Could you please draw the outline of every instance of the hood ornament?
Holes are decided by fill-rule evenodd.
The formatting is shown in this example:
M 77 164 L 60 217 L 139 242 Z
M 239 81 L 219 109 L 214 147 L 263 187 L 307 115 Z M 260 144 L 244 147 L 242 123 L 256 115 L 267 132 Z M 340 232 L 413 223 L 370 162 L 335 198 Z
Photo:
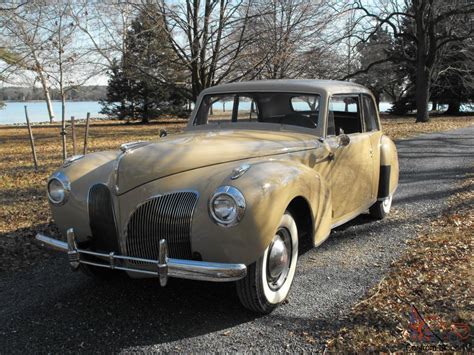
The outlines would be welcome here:
M 141 146 L 147 143 L 148 142 L 142 141 L 133 141 L 135 142 L 130 142 L 122 144 L 121 143 L 120 150 L 124 153 L 125 153 L 133 149 Z

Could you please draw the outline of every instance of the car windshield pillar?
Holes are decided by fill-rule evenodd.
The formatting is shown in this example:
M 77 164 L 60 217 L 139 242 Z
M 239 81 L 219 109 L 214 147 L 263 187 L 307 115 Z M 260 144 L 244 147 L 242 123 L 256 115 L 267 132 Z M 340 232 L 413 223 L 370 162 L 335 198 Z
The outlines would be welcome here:
M 235 95 L 234 98 L 233 102 L 233 106 L 231 122 L 237 122 L 237 119 L 239 107 L 239 95 Z

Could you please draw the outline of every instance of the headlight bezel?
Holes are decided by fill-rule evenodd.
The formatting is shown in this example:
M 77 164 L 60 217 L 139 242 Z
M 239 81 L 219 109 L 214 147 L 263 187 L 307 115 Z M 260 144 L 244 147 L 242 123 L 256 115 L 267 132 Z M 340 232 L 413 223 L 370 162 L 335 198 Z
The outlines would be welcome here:
M 69 180 L 65 174 L 61 172 L 56 172 L 48 179 L 47 186 L 47 193 L 48 199 L 53 205 L 58 206 L 64 205 L 67 201 L 68 201 L 71 190 L 70 184 Z M 54 181 L 58 182 L 62 185 L 63 191 L 64 189 L 63 198 L 60 200 L 56 200 L 51 196 L 50 189 L 50 184 Z
M 210 216 L 214 223 L 220 226 L 227 227 L 235 226 L 241 221 L 244 216 L 246 207 L 246 202 L 244 197 L 242 193 L 236 187 L 230 186 L 221 186 L 215 191 L 209 200 L 208 208 Z M 234 218 L 229 220 L 225 220 L 218 216 L 215 211 L 214 207 L 214 203 L 216 199 L 221 196 L 225 196 L 233 200 L 235 204 L 236 208 L 236 212 Z

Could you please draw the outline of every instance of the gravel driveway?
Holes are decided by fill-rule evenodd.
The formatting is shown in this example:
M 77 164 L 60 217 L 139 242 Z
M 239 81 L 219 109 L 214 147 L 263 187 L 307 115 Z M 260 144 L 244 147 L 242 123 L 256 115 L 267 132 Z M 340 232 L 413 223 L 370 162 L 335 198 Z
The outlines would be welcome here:
M 59 254 L 35 269 L 23 272 L 0 274 L 0 353 L 23 352 L 104 351 L 151 350 L 174 351 L 254 351 L 321 351 L 326 333 L 339 327 L 355 302 L 380 280 L 404 247 L 406 240 L 415 236 L 416 230 L 443 209 L 447 197 L 456 192 L 463 175 L 472 170 L 474 154 L 474 126 L 467 128 L 445 133 L 428 134 L 397 142 L 400 160 L 400 185 L 394 200 L 394 214 L 384 221 L 372 221 L 365 214 L 334 231 L 328 241 L 319 248 L 310 250 L 301 256 L 289 302 L 267 316 L 257 317 L 241 307 L 231 284 L 204 283 L 171 279 L 168 286 L 162 289 L 156 280 L 121 280 L 111 283 L 99 283 L 78 273 L 69 272 L 66 257 Z

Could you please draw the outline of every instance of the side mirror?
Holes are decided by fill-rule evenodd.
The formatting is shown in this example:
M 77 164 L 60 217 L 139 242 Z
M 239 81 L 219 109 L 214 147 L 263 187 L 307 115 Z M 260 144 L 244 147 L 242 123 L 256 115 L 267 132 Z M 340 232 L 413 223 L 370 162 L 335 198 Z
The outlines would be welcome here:
M 162 137 L 166 137 L 168 133 L 167 132 L 165 129 L 160 129 L 160 131 L 159 136 Z
M 345 134 L 342 134 L 338 136 L 338 140 L 339 146 L 345 146 L 349 145 L 350 141 L 350 137 L 349 136 Z

